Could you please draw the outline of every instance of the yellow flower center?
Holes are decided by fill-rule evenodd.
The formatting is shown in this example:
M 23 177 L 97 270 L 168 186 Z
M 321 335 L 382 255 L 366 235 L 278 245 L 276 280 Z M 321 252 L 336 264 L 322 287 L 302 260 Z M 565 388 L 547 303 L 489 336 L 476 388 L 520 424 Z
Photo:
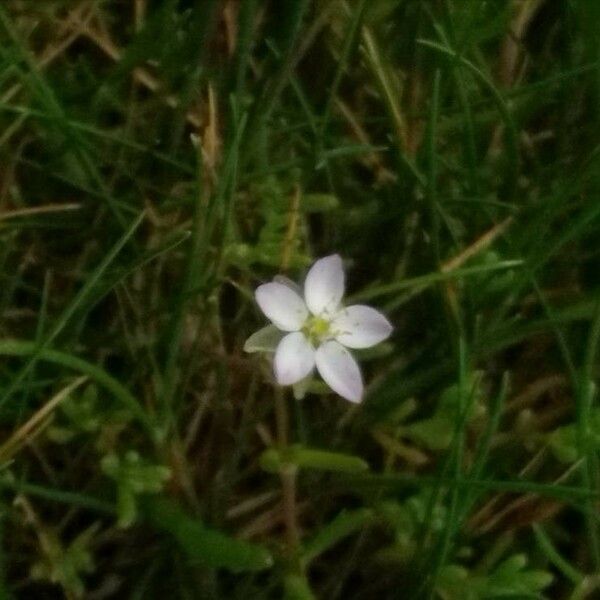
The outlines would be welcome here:
M 316 316 L 311 316 L 306 321 L 302 329 L 303 332 L 313 345 L 318 345 L 325 339 L 330 336 L 330 322 L 322 317 Z

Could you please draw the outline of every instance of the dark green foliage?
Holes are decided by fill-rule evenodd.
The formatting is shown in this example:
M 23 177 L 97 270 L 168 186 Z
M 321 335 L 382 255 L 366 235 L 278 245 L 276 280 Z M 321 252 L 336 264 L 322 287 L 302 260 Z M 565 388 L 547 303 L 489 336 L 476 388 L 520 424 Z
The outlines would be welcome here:
M 600 338 L 600 3 L 595 0 L 5 0 L 0 2 L 0 598 L 594 599 L 600 593 L 598 343 Z M 299 282 L 314 258 L 338 252 L 346 262 L 348 302 L 368 303 L 386 312 L 396 331 L 384 345 L 358 353 L 368 390 L 362 406 L 350 406 L 319 381 L 308 383 L 303 400 L 273 386 L 271 367 L 263 355 L 243 352 L 246 338 L 266 324 L 252 300 L 257 284 L 282 273 Z M 273 346 L 266 334 L 250 340 L 249 351 Z

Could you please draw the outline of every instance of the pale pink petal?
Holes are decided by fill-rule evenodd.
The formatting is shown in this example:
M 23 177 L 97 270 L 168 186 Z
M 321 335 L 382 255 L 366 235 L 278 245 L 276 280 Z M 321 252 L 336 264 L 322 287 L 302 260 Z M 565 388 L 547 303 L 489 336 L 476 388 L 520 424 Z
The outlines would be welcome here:
M 347 347 L 356 349 L 374 346 L 389 337 L 393 328 L 385 316 L 373 308 L 362 305 L 354 305 L 341 310 L 332 321 L 331 327 L 337 341 Z
M 274 369 L 277 382 L 282 385 L 291 385 L 298 382 L 307 376 L 313 370 L 315 362 L 315 353 L 313 348 L 305 336 L 300 332 L 294 332 L 287 335 L 282 339 L 277 348 L 274 359 Z
M 335 254 L 316 261 L 309 271 L 306 278 L 304 286 L 304 292 L 306 303 L 310 311 L 315 315 L 321 315 L 324 313 L 334 314 L 336 311 L 344 294 L 345 280 L 342 261 L 339 255 Z
M 260 285 L 255 292 L 256 301 L 263 312 L 279 329 L 286 331 L 296 331 L 300 329 L 304 323 L 308 315 L 307 307 L 301 297 L 293 290 L 287 286 L 280 283 L 273 282 Z
M 363 384 L 360 370 L 356 362 L 350 353 L 346 348 L 336 341 L 331 340 L 322 344 L 317 350 L 315 354 L 316 365 L 320 375 L 327 384 L 339 395 L 352 402 L 357 403 L 362 400 L 363 390 Z

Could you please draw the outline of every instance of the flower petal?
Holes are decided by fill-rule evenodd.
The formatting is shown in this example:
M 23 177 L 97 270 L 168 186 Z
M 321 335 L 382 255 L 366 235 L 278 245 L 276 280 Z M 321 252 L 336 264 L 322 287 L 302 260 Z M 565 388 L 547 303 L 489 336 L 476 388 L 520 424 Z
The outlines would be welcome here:
M 276 275 L 273 279 L 274 282 L 279 283 L 288 287 L 294 291 L 300 296 L 302 296 L 302 290 L 300 286 L 295 282 L 287 277 L 283 275 Z
M 335 333 L 335 339 L 346 347 L 358 349 L 371 347 L 386 339 L 391 334 L 393 327 L 384 315 L 369 306 L 359 305 L 354 305 L 341 310 L 331 322 L 332 329 Z
M 256 301 L 263 312 L 279 329 L 286 331 L 296 331 L 301 328 L 308 315 L 308 311 L 304 302 L 298 294 L 287 286 L 280 283 L 272 282 L 266 284 L 260 285 L 255 292 Z
M 315 354 L 316 365 L 319 372 L 324 381 L 339 395 L 352 402 L 357 403 L 362 400 L 363 390 L 363 384 L 360 370 L 356 362 L 350 353 L 346 348 L 336 341 L 331 340 L 322 344 L 317 350 Z
M 303 379 L 311 372 L 314 367 L 315 361 L 315 353 L 313 348 L 302 332 L 294 332 L 287 335 L 282 339 L 277 348 L 274 359 L 274 369 L 277 382 L 282 385 L 291 385 Z
M 269 324 L 252 334 L 246 341 L 244 345 L 244 351 L 248 353 L 265 352 L 274 353 L 280 341 L 285 334 L 273 324 Z
M 304 289 L 305 299 L 309 309 L 315 315 L 320 315 L 324 313 L 334 314 L 337 309 L 344 293 L 345 279 L 343 268 L 342 261 L 339 255 L 335 254 L 316 261 L 309 271 L 305 280 Z

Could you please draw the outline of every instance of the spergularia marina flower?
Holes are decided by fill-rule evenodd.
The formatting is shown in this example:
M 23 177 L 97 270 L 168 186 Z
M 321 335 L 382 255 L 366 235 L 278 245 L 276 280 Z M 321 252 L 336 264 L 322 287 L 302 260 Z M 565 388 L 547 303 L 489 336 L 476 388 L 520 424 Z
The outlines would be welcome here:
M 304 284 L 304 293 L 293 281 L 281 276 L 275 277 L 273 281 L 259 286 L 255 293 L 256 302 L 272 324 L 255 333 L 246 341 L 245 350 L 249 352 L 275 350 L 273 362 L 275 379 L 281 385 L 294 385 L 306 380 L 313 374 L 315 367 L 322 378 L 331 389 L 344 398 L 355 403 L 361 402 L 363 394 L 363 382 L 360 368 L 348 349 L 359 349 L 371 347 L 386 339 L 392 333 L 392 326 L 382 314 L 369 306 L 355 305 L 345 307 L 341 304 L 345 286 L 345 277 L 340 256 L 335 254 L 316 261 L 309 271 Z

